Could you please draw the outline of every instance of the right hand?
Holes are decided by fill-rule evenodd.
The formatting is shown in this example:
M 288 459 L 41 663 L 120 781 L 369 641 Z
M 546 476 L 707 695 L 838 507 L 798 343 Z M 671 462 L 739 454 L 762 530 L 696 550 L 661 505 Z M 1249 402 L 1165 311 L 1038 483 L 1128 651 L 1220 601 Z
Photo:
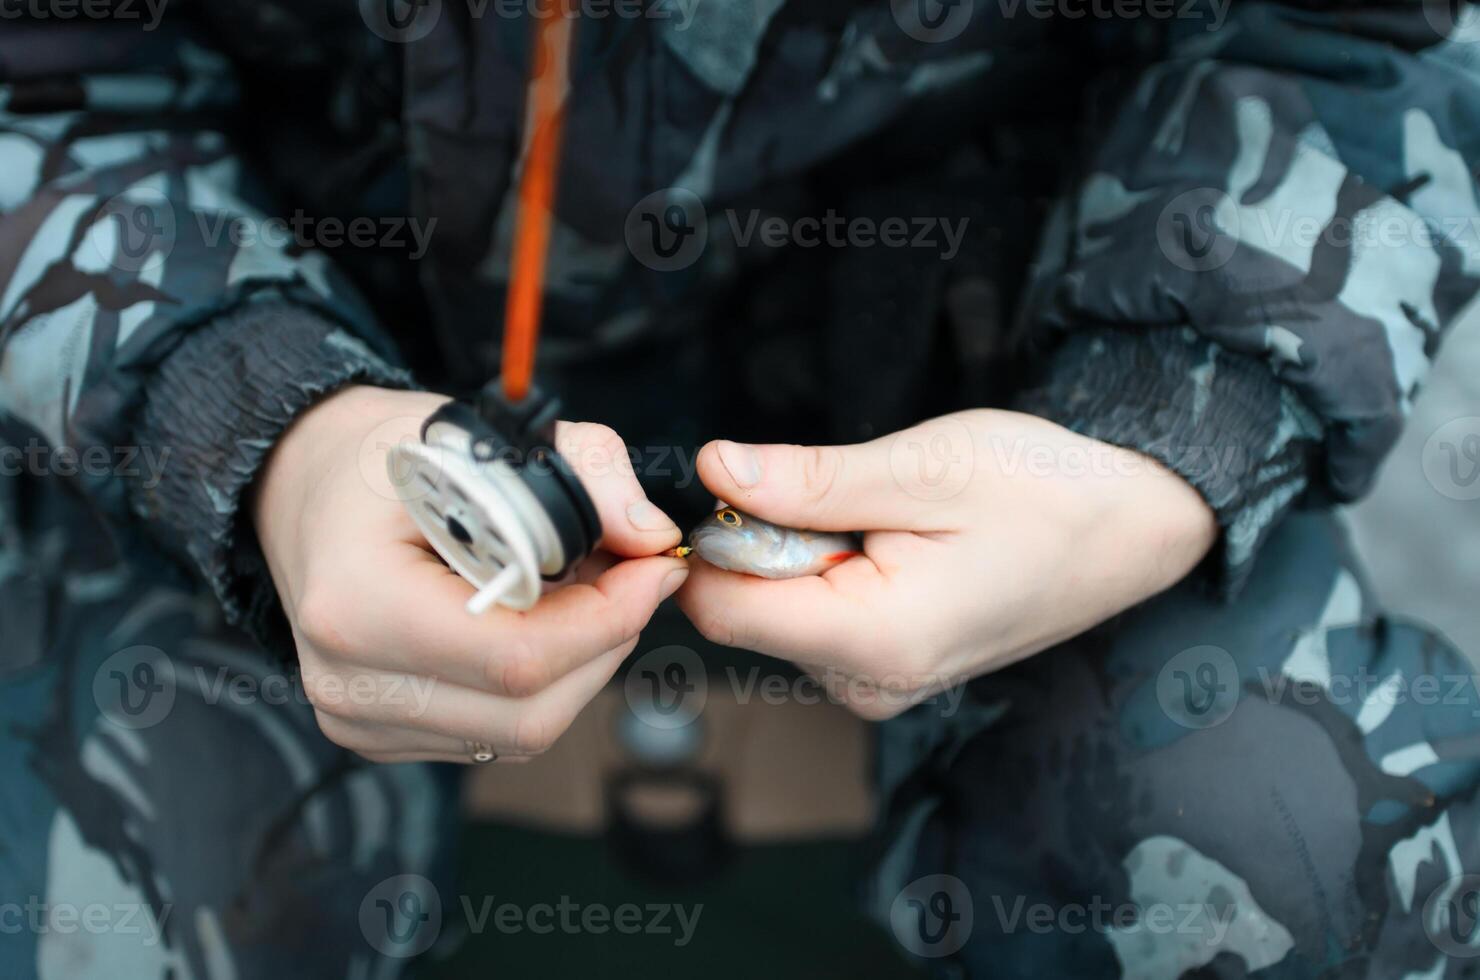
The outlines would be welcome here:
M 602 549 L 577 568 L 575 583 L 545 595 L 526 613 L 497 607 L 475 617 L 463 608 L 474 589 L 433 553 L 395 493 L 385 466 L 385 454 L 402 439 L 418 440 L 421 423 L 446 397 L 360 386 L 344 389 L 311 408 L 280 438 L 257 482 L 252 510 L 256 531 L 295 638 L 304 687 L 327 738 L 376 762 L 470 761 L 465 741 L 487 743 L 501 759 L 527 758 L 545 751 L 611 678 L 660 602 L 681 586 L 689 571 L 682 559 L 656 556 L 680 542 L 681 531 L 646 498 L 627 462 L 625 445 L 610 428 L 590 423 L 558 423 L 556 446 L 578 471 L 602 518 Z

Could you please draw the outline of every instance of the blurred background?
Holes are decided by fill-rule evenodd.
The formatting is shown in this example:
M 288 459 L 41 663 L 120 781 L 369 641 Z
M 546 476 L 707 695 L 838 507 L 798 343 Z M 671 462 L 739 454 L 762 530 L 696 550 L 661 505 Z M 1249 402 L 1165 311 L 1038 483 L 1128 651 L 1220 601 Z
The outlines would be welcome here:
M 532 977 L 647 977 L 659 970 L 672 977 L 810 979 L 819 977 L 916 978 L 925 974 L 906 961 L 890 934 L 863 916 L 857 889 L 867 860 L 863 845 L 873 816 L 871 728 L 837 705 L 762 695 L 762 685 L 794 685 L 800 676 L 783 663 L 705 643 L 675 610 L 665 605 L 638 647 L 665 657 L 675 643 L 701 656 L 710 678 L 699 715 L 682 728 L 645 727 L 629 707 L 644 696 L 627 685 L 643 658 L 628 661 L 625 678 L 607 687 L 549 752 L 527 764 L 473 769 L 466 786 L 467 821 L 462 842 L 460 895 L 488 904 L 605 906 L 668 904 L 693 910 L 699 923 L 686 944 L 678 934 L 559 931 L 541 935 L 499 930 L 486 914 L 476 935 L 464 927 L 479 920 L 479 908 L 443 912 L 444 933 L 418 976 L 441 978 Z M 678 754 L 678 768 L 709 781 L 663 778 L 663 754 Z
M 1378 595 L 1395 615 L 1414 617 L 1440 630 L 1474 662 L 1480 659 L 1480 317 L 1474 307 L 1454 327 L 1416 404 L 1401 441 L 1386 462 L 1373 494 L 1345 513 Z

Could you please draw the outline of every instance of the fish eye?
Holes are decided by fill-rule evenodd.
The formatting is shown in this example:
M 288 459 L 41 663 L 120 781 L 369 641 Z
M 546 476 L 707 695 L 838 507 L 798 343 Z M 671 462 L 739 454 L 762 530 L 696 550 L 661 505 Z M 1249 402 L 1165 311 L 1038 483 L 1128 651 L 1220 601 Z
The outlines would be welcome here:
M 721 522 L 727 525 L 736 527 L 740 526 L 743 522 L 739 515 L 733 509 L 723 509 L 716 515 Z

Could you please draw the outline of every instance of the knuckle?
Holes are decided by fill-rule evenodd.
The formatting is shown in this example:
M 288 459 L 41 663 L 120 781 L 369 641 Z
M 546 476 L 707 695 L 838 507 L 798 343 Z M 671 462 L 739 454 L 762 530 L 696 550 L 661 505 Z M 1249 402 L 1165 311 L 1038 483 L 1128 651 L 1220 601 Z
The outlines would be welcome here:
M 613 635 L 606 649 L 613 649 L 637 638 L 646 627 L 651 617 L 652 610 L 637 605 L 630 604 L 619 607 L 615 612 Z
M 356 752 L 363 744 L 358 737 L 358 732 L 340 717 L 315 705 L 314 709 L 316 720 L 321 731 L 328 740 L 339 747 Z
M 626 443 L 615 430 L 604 424 L 592 422 L 580 422 L 571 424 L 564 440 L 566 444 L 561 453 L 578 469 L 594 469 L 595 476 L 611 471 L 613 467 L 626 458 Z
M 527 697 L 542 691 L 553 682 L 552 670 L 548 661 L 539 655 L 527 641 L 515 638 L 503 651 L 491 654 L 485 674 L 492 689 L 502 691 L 511 697 Z
M 619 597 L 607 597 L 600 607 L 599 618 L 600 625 L 598 639 L 603 652 L 616 648 L 638 636 L 646 626 L 652 611 L 644 607 L 632 596 L 625 601 Z
M 705 639 L 723 646 L 731 646 L 734 635 L 733 626 L 731 620 L 722 610 L 710 608 L 698 614 L 693 621 L 696 628 Z
M 546 753 L 564 732 L 566 726 L 536 711 L 524 711 L 516 718 L 513 735 L 513 754 L 524 756 L 536 756 Z
M 625 451 L 625 442 L 617 432 L 608 425 L 597 423 L 589 423 L 590 429 L 586 437 L 590 446 L 614 454 L 619 454 Z
M 865 700 L 848 702 L 848 709 L 856 716 L 866 721 L 873 722 L 881 722 L 889 720 L 900 714 L 908 705 L 894 699 L 882 699 L 875 696 Z
M 341 651 L 347 648 L 346 638 L 341 625 L 347 621 L 344 615 L 344 605 L 335 592 L 314 590 L 306 593 L 296 605 L 294 617 L 297 630 L 309 644 L 318 649 Z
M 802 493 L 807 503 L 820 504 L 831 498 L 840 476 L 843 464 L 842 454 L 836 447 L 818 446 L 800 447 L 800 460 Z
M 338 683 L 338 675 L 326 672 L 306 673 L 301 677 L 307 699 L 314 709 L 322 724 L 324 718 L 348 720 L 353 714 L 354 703 L 342 695 L 342 684 Z

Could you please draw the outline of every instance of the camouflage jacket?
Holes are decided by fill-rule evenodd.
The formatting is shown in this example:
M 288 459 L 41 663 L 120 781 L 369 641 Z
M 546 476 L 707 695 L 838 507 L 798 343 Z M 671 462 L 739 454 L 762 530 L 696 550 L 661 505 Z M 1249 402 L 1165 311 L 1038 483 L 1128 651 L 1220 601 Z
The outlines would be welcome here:
M 1235 588 L 1271 527 L 1297 500 L 1349 500 L 1363 493 L 1396 435 L 1445 328 L 1472 297 L 1480 270 L 1475 176 L 1480 159 L 1480 87 L 1473 21 L 1418 2 L 910 0 L 819 3 L 587 2 L 582 8 L 567 93 L 568 120 L 543 357 L 550 372 L 615 363 L 630 349 L 673 350 L 736 297 L 734 283 L 814 269 L 802 231 L 817 235 L 835 200 L 918 234 L 921 215 L 974 220 L 962 246 L 852 266 L 866 229 L 849 223 L 814 292 L 851 318 L 820 337 L 836 403 L 875 416 L 843 437 L 979 398 L 966 384 L 932 401 L 908 395 L 930 386 L 943 322 L 993 321 L 996 305 L 1013 307 L 1010 340 L 1033 379 L 1010 394 L 1015 405 L 1164 460 L 1201 490 L 1224 526 L 1221 568 Z M 89 562 L 76 539 L 117 554 L 148 538 L 210 583 L 230 616 L 253 621 L 275 601 L 240 503 L 276 436 L 319 395 L 352 381 L 468 387 L 497 371 L 496 348 L 529 62 L 529 5 L 477 0 L 104 1 L 0 6 L 0 410 L 8 462 L 0 504 L 2 574 L 21 578 Z M 1004 230 L 1001 214 L 1030 196 L 981 173 L 980 160 L 1020 156 L 1035 132 L 1055 134 L 1018 174 L 1053 159 L 1049 216 Z M 21 498 L 39 482 L 82 494 L 97 522 L 40 543 Z M 984 255 L 1023 254 L 1040 245 L 999 300 L 980 301 Z M 753 323 L 786 320 L 761 290 L 746 295 Z M 746 232 L 756 218 L 782 217 L 780 242 Z M 974 349 L 970 338 L 944 355 L 958 370 Z

